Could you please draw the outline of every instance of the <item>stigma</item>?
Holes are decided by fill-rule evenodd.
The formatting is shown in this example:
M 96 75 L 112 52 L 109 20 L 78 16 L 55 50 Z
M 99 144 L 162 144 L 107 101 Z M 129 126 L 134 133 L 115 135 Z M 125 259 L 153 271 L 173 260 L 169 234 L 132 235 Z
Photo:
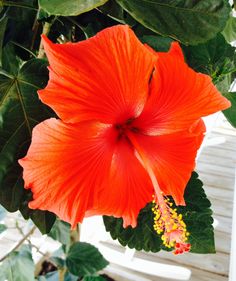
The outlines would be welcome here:
M 189 232 L 187 232 L 186 225 L 183 220 L 182 215 L 177 213 L 177 209 L 172 208 L 173 204 L 168 198 L 164 197 L 162 193 L 160 194 L 164 198 L 159 203 L 157 196 L 153 194 L 153 198 L 152 205 L 153 203 L 152 211 L 154 214 L 154 222 L 153 227 L 155 231 L 158 235 L 162 234 L 161 238 L 163 243 L 165 247 L 170 248 L 174 248 L 174 254 L 181 254 L 185 252 L 189 252 L 191 247 L 188 241 Z
M 128 136 L 130 141 L 135 148 L 136 152 L 136 156 L 140 163 L 144 168 L 149 176 L 153 186 L 154 192 L 152 204 L 152 210 L 154 214 L 154 223 L 153 225 L 154 229 L 158 235 L 161 235 L 161 238 L 165 247 L 170 248 L 174 248 L 173 254 L 181 254 L 185 252 L 189 252 L 192 246 L 188 242 L 189 232 L 187 232 L 186 225 L 183 219 L 182 214 L 178 214 L 176 208 L 173 208 L 173 204 L 168 197 L 164 195 L 160 187 L 155 174 L 153 170 L 152 166 L 148 158 L 145 154 L 132 134 L 128 132 Z

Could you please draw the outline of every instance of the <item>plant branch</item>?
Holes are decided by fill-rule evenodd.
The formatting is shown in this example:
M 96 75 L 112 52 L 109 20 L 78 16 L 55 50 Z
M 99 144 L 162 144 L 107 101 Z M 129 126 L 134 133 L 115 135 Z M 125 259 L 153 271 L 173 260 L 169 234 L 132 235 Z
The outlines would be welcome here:
M 17 249 L 27 240 L 29 236 L 31 236 L 36 229 L 38 227 L 34 226 L 33 226 L 28 233 L 26 233 L 24 237 L 13 247 L 14 248 L 10 250 L 12 251 L 10 251 L 1 258 L 0 261 L 1 262 L 7 258 L 9 254 Z
M 36 245 L 32 244 L 31 239 L 30 241 L 29 236 L 26 240 L 29 244 L 30 246 L 36 249 L 38 253 L 39 253 L 43 256 L 47 256 L 47 254 L 46 254 L 41 251 L 40 250 Z M 15 223 L 17 229 L 22 236 L 24 237 L 25 234 L 24 233 L 20 227 L 19 226 L 18 221 L 16 221 L 16 225 Z

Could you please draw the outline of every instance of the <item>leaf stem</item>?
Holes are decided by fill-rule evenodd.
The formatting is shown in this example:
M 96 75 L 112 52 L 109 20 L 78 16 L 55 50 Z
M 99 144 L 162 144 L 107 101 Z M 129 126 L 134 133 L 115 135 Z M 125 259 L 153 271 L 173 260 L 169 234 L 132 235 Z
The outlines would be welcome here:
M 70 230 L 70 243 L 71 245 L 76 242 L 79 242 L 80 240 L 80 227 L 81 227 L 79 223 L 76 227 L 76 229 Z
M 28 52 L 33 56 L 36 58 L 36 56 L 33 52 L 22 45 L 14 41 L 12 41 L 10 42 L 17 46 L 23 49 Z
M 45 22 L 43 28 L 42 34 L 47 35 L 48 35 L 49 32 L 52 24 L 47 22 Z M 37 57 L 40 58 L 44 58 L 45 53 L 44 50 L 42 42 L 42 39 L 41 39 L 39 48 L 39 52 Z
M 64 277 L 67 270 L 65 267 L 64 268 L 58 269 L 59 279 L 59 281 L 64 281 Z
M 88 39 L 89 37 L 89 36 L 86 31 L 86 29 L 72 18 L 70 17 L 66 17 L 66 19 L 76 26 L 80 29 L 81 29 L 81 30 L 84 34 L 85 38 Z

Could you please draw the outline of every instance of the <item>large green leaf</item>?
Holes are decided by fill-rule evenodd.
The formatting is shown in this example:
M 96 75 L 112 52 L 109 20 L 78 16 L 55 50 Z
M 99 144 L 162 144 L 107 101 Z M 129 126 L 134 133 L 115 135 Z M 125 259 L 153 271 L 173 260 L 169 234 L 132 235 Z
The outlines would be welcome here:
M 224 29 L 222 32 L 223 35 L 227 42 L 229 42 L 229 43 L 236 40 L 236 17 L 230 16 Z
M 15 251 L 10 254 L 8 258 L 4 261 L 0 267 L 0 280 L 15 281 L 31 281 L 35 280 L 34 277 L 34 269 L 35 269 L 30 247 L 24 245 L 19 251 Z
M 67 266 L 69 271 L 73 274 L 77 276 L 82 277 L 88 275 L 92 275 L 106 267 L 108 263 L 101 254 L 98 250 L 97 248 L 90 244 L 82 242 L 77 242 L 73 244 L 69 250 L 66 261 Z
M 81 14 L 89 11 L 97 7 L 102 5 L 109 0 L 85 0 L 87 1 L 81 0 L 72 0 L 74 1 L 68 0 L 39 0 L 39 4 L 41 8 L 47 12 L 52 15 L 73 16 Z
M 197 71 L 210 75 L 215 83 L 221 81 L 226 74 L 232 73 L 236 71 L 235 61 L 235 48 L 228 44 L 224 38 L 222 34 L 219 33 L 216 37 L 203 44 L 200 44 L 196 46 L 183 47 L 186 57 L 188 63 L 191 67 Z
M 169 38 L 156 35 L 145 35 L 140 38 L 143 44 L 144 43 L 145 43 L 152 47 L 153 49 L 159 52 L 166 52 L 170 49 L 170 45 L 173 40 Z
M 212 212 L 210 209 L 210 202 L 207 198 L 204 191 L 202 182 L 198 179 L 198 175 L 194 172 L 187 185 L 184 196 L 186 203 L 186 207 L 176 206 L 178 213 L 183 215 L 183 219 L 187 225 L 187 229 L 190 233 L 189 240 L 191 244 L 191 252 L 198 253 L 213 253 L 215 252 L 213 228 L 212 223 L 213 223 Z M 152 212 L 152 204 L 150 203 L 143 209 L 141 211 L 138 217 L 138 223 L 136 228 L 128 227 L 123 229 L 123 220 L 112 217 L 104 216 L 104 221 L 106 229 L 111 235 L 113 239 L 117 239 L 123 247 L 127 245 L 131 248 L 134 248 L 138 250 L 142 250 L 156 252 L 160 251 L 162 249 L 167 250 L 162 243 L 161 237 L 154 231 L 153 226 L 154 216 Z
M 31 132 L 33 127 L 38 123 L 51 116 L 48 108 L 39 101 L 36 91 L 44 86 L 47 82 L 48 76 L 47 65 L 45 61 L 37 59 L 32 59 L 20 67 L 18 64 L 3 64 L 10 66 L 6 69 L 10 72 L 0 70 L 0 203 L 9 211 L 13 212 L 20 209 L 25 218 L 31 217 L 40 230 L 45 233 L 50 230 L 55 219 L 55 216 L 47 212 L 37 210 L 35 211 L 28 209 L 27 204 L 31 196 L 29 191 L 23 189 L 22 170 L 18 163 L 18 159 L 25 155 L 31 140 Z
M 186 44 L 195 44 L 209 40 L 208 39 L 213 38 L 216 34 L 224 29 L 227 20 L 229 16 L 230 6 L 227 0 L 197 0 L 199 1 L 167 0 L 164 1 L 160 0 L 115 0 L 138 21 L 145 26 L 158 33 L 165 36 L 169 36 L 178 40 Z
M 224 93 L 224 95 L 229 101 L 230 99 L 231 105 L 231 107 L 223 111 L 222 111 L 225 116 L 232 126 L 236 128 L 236 92 L 230 92 L 228 93 Z

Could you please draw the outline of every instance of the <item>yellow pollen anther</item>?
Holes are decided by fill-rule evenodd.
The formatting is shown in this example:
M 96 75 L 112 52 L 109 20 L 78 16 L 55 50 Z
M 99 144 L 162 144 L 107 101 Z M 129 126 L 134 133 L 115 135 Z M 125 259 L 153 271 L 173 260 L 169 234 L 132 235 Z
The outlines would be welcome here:
M 176 247 L 175 248 L 174 254 L 179 254 L 190 250 L 190 244 L 186 243 L 188 240 L 189 232 L 186 231 L 186 224 L 184 223 L 182 214 L 178 214 L 176 208 L 172 209 L 173 203 L 163 197 L 163 200 L 159 204 L 157 196 L 152 204 L 153 204 L 152 209 L 154 216 L 154 224 L 153 226 L 156 233 L 160 235 L 162 233 L 161 239 L 165 247 L 170 248 Z
M 177 213 L 177 209 L 172 208 L 173 204 L 170 199 L 164 196 L 163 192 L 160 187 L 155 174 L 153 170 L 152 165 L 149 158 L 145 154 L 145 153 L 134 136 L 128 132 L 127 135 L 129 139 L 134 146 L 137 154 L 137 158 L 143 166 L 147 172 L 149 176 L 153 186 L 155 193 L 152 198 L 152 211 L 154 215 L 154 222 L 153 226 L 156 233 L 158 234 L 162 234 L 161 238 L 163 243 L 166 247 L 171 248 L 175 247 L 174 254 L 179 254 L 190 250 L 190 244 L 186 243 L 188 239 L 189 234 L 187 235 L 185 222 L 184 224 L 183 220 L 182 215 Z

